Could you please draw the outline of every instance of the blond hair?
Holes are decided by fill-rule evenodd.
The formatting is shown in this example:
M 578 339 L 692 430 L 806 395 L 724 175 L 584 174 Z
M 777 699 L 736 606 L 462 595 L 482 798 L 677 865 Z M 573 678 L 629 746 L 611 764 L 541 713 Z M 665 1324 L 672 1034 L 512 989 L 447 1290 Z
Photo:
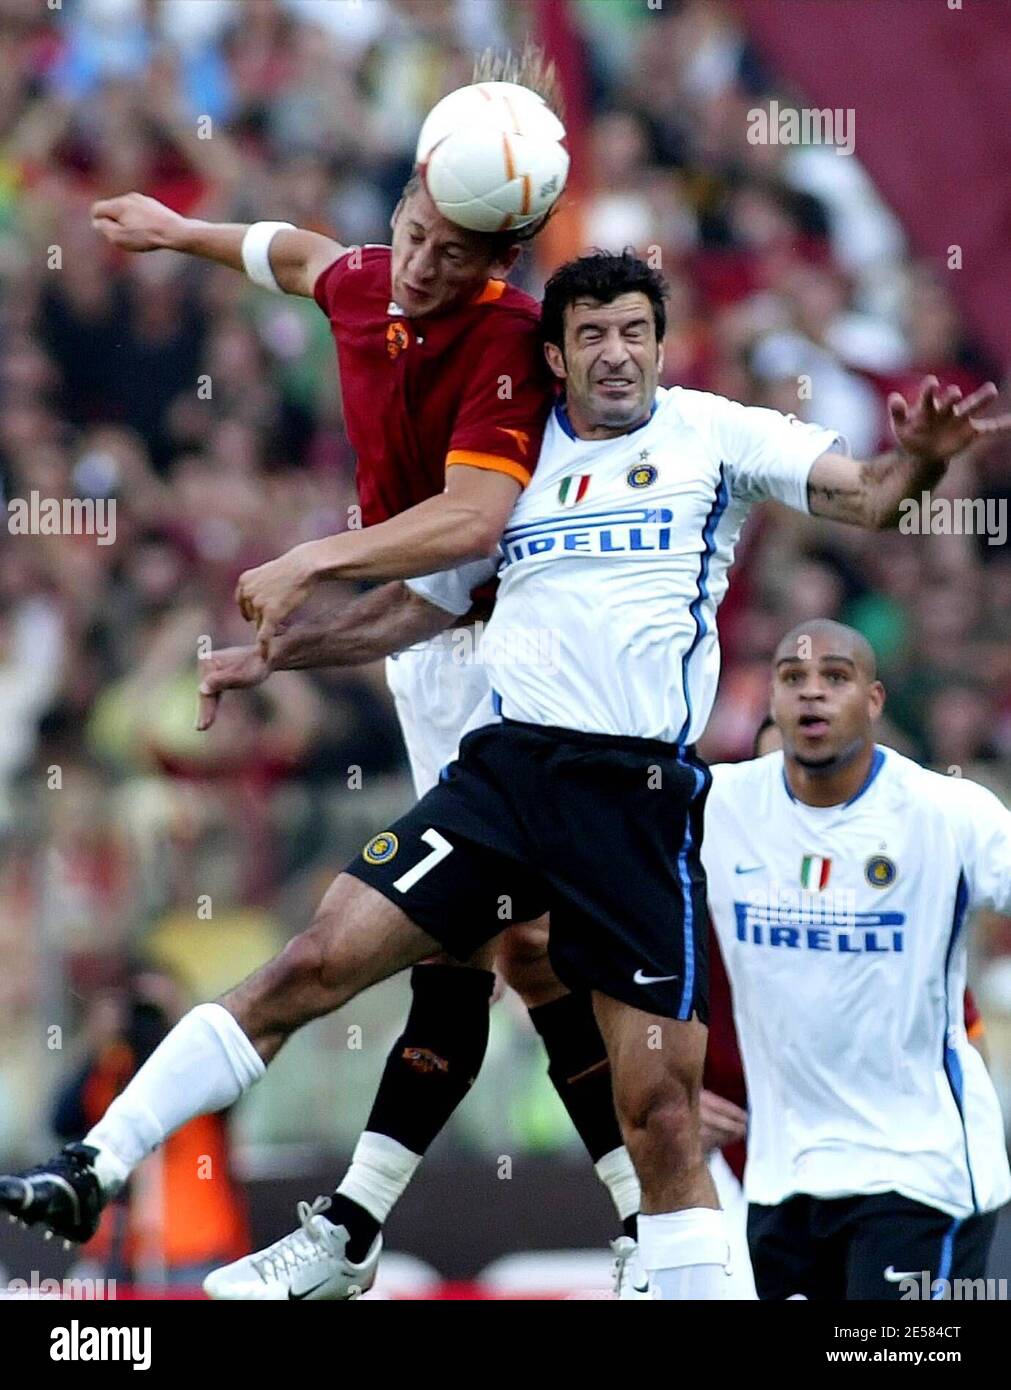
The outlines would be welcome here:
M 564 104 L 555 62 L 549 59 L 540 46 L 528 41 L 518 56 L 512 51 L 497 55 L 490 47 L 475 60 L 472 82 L 509 82 L 528 88 L 541 97 L 552 112 L 564 123 Z

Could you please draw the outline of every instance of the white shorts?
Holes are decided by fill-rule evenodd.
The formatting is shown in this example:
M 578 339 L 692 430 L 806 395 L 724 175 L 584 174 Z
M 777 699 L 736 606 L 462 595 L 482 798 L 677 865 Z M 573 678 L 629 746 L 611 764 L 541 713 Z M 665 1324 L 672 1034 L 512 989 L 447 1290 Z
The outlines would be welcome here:
M 441 770 L 456 758 L 460 739 L 466 733 L 493 719 L 490 687 L 487 672 L 474 645 L 474 628 L 446 632 L 386 660 L 386 682 L 393 696 L 408 755 L 415 790 L 419 799 L 436 784 Z

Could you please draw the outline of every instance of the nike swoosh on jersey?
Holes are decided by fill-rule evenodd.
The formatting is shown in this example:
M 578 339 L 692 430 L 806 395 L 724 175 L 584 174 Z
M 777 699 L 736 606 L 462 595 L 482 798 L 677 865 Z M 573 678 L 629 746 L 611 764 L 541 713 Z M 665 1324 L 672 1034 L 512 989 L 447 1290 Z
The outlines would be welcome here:
M 746 874 L 758 871 L 766 866 L 760 864 L 753 866 L 747 866 L 735 865 L 734 874 Z
M 678 975 L 655 977 L 644 975 L 641 969 L 637 969 L 633 977 L 634 983 L 644 985 L 660 982 L 671 981 L 678 979 Z
M 895 1271 L 894 1266 L 890 1265 L 883 1272 L 884 1279 L 888 1282 L 898 1282 L 907 1278 L 918 1278 L 922 1271 Z

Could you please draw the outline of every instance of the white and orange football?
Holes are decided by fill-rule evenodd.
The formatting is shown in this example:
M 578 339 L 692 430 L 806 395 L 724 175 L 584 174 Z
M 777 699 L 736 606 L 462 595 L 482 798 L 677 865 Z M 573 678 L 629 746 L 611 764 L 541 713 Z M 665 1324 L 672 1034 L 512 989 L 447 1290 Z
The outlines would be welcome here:
M 419 137 L 416 158 L 432 200 L 446 218 L 472 231 L 495 232 L 518 229 L 546 215 L 564 189 L 569 163 L 564 126 L 539 95 L 524 86 L 505 82 L 483 82 L 458 89 L 441 100 L 426 118 Z

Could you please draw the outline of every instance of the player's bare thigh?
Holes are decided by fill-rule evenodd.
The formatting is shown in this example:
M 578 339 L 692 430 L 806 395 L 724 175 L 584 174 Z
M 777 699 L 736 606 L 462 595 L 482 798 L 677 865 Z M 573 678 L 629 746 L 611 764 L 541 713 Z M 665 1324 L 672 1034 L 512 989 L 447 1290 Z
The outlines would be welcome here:
M 412 922 L 403 911 L 370 886 L 343 872 L 334 880 L 324 896 L 308 929 L 291 940 L 278 955 L 219 1000 L 233 1014 L 264 1060 L 269 1062 L 289 1035 L 299 1027 L 338 1008 L 366 988 L 430 956 L 437 947 L 436 941 Z
M 643 1189 L 643 1212 L 648 1213 L 695 1207 L 718 1208 L 719 1204 L 703 1155 L 698 1115 L 698 1107 L 708 1030 L 698 1021 L 683 1022 L 648 1013 L 595 991 L 593 997 L 595 1014 L 609 1054 L 616 1112 Z

